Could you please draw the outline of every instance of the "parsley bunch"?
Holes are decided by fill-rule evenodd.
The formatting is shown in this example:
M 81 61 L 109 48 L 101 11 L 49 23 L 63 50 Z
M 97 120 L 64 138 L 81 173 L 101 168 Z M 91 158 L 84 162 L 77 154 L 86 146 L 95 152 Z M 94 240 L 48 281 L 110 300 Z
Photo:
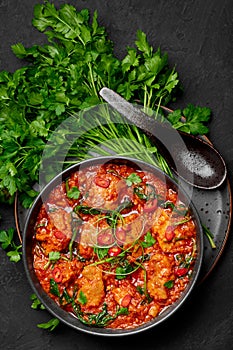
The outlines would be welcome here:
M 127 47 L 125 57 L 121 60 L 114 55 L 112 41 L 108 39 L 105 27 L 99 26 L 96 11 L 91 18 L 88 10 L 84 9 L 78 12 L 72 5 L 64 4 L 57 10 L 53 3 L 47 2 L 36 5 L 34 11 L 33 26 L 47 36 L 48 42 L 42 46 L 36 45 L 26 48 L 20 43 L 11 46 L 14 54 L 28 64 L 12 73 L 5 71 L 0 72 L 0 200 L 12 203 L 18 190 L 20 200 L 24 207 L 29 207 L 37 194 L 33 187 L 38 180 L 43 150 L 53 132 L 68 116 L 77 114 L 81 110 L 94 106 L 102 102 L 99 97 L 98 92 L 104 85 L 116 91 L 129 101 L 138 103 L 144 106 L 147 110 L 157 108 L 162 104 L 166 106 L 170 101 L 174 101 L 180 85 L 177 72 L 169 67 L 167 54 L 162 54 L 159 47 L 156 51 L 149 44 L 145 33 L 138 29 L 136 34 L 135 47 Z M 129 134 L 136 143 L 144 139 L 135 130 Z M 56 145 L 61 147 L 67 135 L 65 133 L 57 136 Z M 118 131 L 110 129 L 107 139 L 111 139 L 111 131 L 116 136 Z M 83 143 L 78 149 L 86 148 Z M 136 154 L 133 149 L 131 154 Z M 162 158 L 161 163 L 165 164 Z
M 136 100 L 145 105 L 152 107 L 157 102 L 167 103 L 172 97 L 173 88 L 178 84 L 177 73 L 168 67 L 167 55 L 162 55 L 159 49 L 155 52 L 148 43 L 145 34 L 139 30 L 137 34 L 136 48 L 128 48 L 125 58 L 121 61 L 113 54 L 113 44 L 107 37 L 106 30 L 97 23 L 97 11 L 90 20 L 89 10 L 84 9 L 79 12 L 71 5 L 65 4 L 58 10 L 49 1 L 35 6 L 33 22 L 34 27 L 46 34 L 49 43 L 43 46 L 35 45 L 26 49 L 21 43 L 12 46 L 13 53 L 20 59 L 26 60 L 29 64 L 12 73 L 4 71 L 0 72 L 0 138 L 1 142 L 0 151 L 0 180 L 1 200 L 13 201 L 16 191 L 20 192 L 20 199 L 25 207 L 29 206 L 37 193 L 32 187 L 37 180 L 41 162 L 41 156 L 46 143 L 54 129 L 71 114 L 100 103 L 98 92 L 103 86 L 107 86 L 119 92 L 127 99 Z

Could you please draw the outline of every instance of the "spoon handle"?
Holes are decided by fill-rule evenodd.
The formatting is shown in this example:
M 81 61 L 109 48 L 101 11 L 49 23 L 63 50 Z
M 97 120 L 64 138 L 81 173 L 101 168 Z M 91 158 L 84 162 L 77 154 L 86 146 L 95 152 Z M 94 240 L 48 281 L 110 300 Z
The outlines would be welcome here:
M 118 94 L 112 90 L 104 86 L 99 92 L 100 96 L 129 121 L 137 126 L 147 133 L 151 137 L 158 148 L 160 152 L 165 158 L 170 166 L 176 172 L 176 168 L 174 160 L 176 158 L 177 152 L 182 150 L 186 151 L 186 146 L 182 138 L 177 131 L 168 124 L 165 125 L 159 122 L 145 114 L 141 109 L 134 106 L 134 105 L 127 101 Z
M 114 91 L 104 86 L 99 92 L 100 96 L 121 114 L 138 127 L 142 129 L 155 136 L 158 134 L 164 134 L 164 132 L 168 132 L 168 129 L 172 134 L 174 129 L 169 126 L 164 126 L 144 113 L 141 109 L 136 107 L 132 104 L 126 100 Z
M 136 107 L 112 90 L 106 87 L 105 87 L 100 90 L 100 96 L 129 121 L 147 133 L 158 149 L 160 153 L 166 160 L 168 164 L 178 176 L 182 177 L 187 182 L 198 188 L 211 189 L 218 187 L 222 184 L 226 177 L 226 166 L 224 160 L 216 149 L 208 143 L 192 135 L 181 132 L 175 129 L 168 123 L 161 123 L 145 114 L 140 108 Z

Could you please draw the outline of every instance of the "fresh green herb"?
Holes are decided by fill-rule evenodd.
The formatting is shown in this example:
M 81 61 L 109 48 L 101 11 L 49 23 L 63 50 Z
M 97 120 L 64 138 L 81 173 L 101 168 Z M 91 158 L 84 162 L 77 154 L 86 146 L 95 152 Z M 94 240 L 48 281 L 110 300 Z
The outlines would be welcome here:
M 133 191 L 140 199 L 148 201 L 151 199 L 155 199 L 157 197 L 155 187 L 149 184 L 146 184 L 146 188 L 139 186 L 134 187 Z
M 78 301 L 83 305 L 85 305 L 87 302 L 87 298 L 85 294 L 84 294 L 82 290 L 79 292 L 78 299 Z
M 141 243 L 142 247 L 145 248 L 153 246 L 153 245 L 156 241 L 154 237 L 152 236 L 151 232 L 148 231 L 145 235 L 142 242 Z
M 76 288 L 74 288 L 73 294 L 72 298 L 69 294 L 66 289 L 67 288 L 64 288 L 62 293 L 60 293 L 58 284 L 54 279 L 50 279 L 50 293 L 51 293 L 55 296 L 59 298 L 59 303 L 64 306 L 64 304 L 72 304 L 74 301 L 76 293 Z
M 117 267 L 115 272 L 116 276 L 116 279 L 120 280 L 126 278 L 127 275 L 132 273 L 135 269 L 128 261 L 129 260 L 124 260 L 124 261 L 120 263 Z
M 67 192 L 67 197 L 71 199 L 78 199 L 80 196 L 80 191 L 77 186 L 74 186 L 70 188 Z
M 56 251 L 52 251 L 50 252 L 49 253 L 49 260 L 53 262 L 55 262 L 59 260 L 61 256 L 60 252 Z
M 173 223 L 174 226 L 177 226 L 185 223 L 191 220 L 191 217 L 188 217 L 184 218 L 184 219 Z
M 71 304 L 76 315 L 81 322 L 88 325 L 99 327 L 104 327 L 106 326 L 119 315 L 123 315 L 128 313 L 128 308 L 120 308 L 116 311 L 115 315 L 110 315 L 108 312 L 106 303 L 103 304 L 102 310 L 98 314 L 86 313 L 82 312 L 79 304 L 75 303 L 75 298 L 76 293 L 75 289 L 72 298 L 67 292 L 65 288 L 62 294 L 59 293 L 58 286 L 56 282 L 50 280 L 50 285 L 52 285 L 52 289 L 50 289 L 51 293 L 59 297 L 60 305 L 63 305 L 64 298 L 68 304 Z M 79 303 L 83 305 L 87 303 L 87 298 L 81 290 L 78 299 Z M 45 326 L 41 328 L 46 328 Z
M 94 247 L 94 251 L 97 255 L 99 260 L 100 258 L 100 260 L 102 259 L 108 255 L 108 252 L 109 248 L 106 248 Z
M 168 114 L 167 118 L 171 123 L 173 127 L 184 132 L 189 133 L 196 135 L 201 134 L 199 135 L 207 134 L 209 131 L 208 127 L 203 123 L 207 123 L 210 119 L 211 114 L 211 110 L 209 108 L 196 106 L 189 104 L 183 111 L 179 110 L 179 109 L 173 112 Z M 185 122 L 181 120 L 184 115 L 185 119 Z
M 146 303 L 150 303 L 153 300 L 149 294 L 147 288 L 147 274 L 145 269 L 142 265 L 141 267 L 143 268 L 144 276 L 144 282 L 143 287 L 141 286 L 137 286 L 136 288 L 140 295 L 145 295 L 145 297 L 143 301 L 142 300 L 142 304 Z
M 37 297 L 36 294 L 33 293 L 30 297 L 30 298 L 32 301 L 31 307 L 32 309 L 36 309 L 45 310 L 45 307 Z
M 52 277 L 50 280 L 50 293 L 52 293 L 54 295 L 58 297 L 60 297 L 60 293 L 58 285 Z
M 12 46 L 13 53 L 19 58 L 30 63 L 12 73 L 4 71 L 0 72 L 0 116 L 1 120 L 0 133 L 1 143 L 0 166 L 0 196 L 2 201 L 13 202 L 16 190 L 23 205 L 28 208 L 38 193 L 33 188 L 34 183 L 38 182 L 38 178 L 44 149 L 51 135 L 55 132 L 56 147 L 62 148 L 70 131 L 63 130 L 56 134 L 55 129 L 70 115 L 76 115 L 79 111 L 101 103 L 98 92 L 104 85 L 113 89 L 132 102 L 137 101 L 143 105 L 146 111 L 153 109 L 157 104 L 157 112 L 161 104 L 165 106 L 175 98 L 179 82 L 177 72 L 169 67 L 167 54 L 162 54 L 159 47 L 155 52 L 147 41 L 146 34 L 139 30 L 137 36 L 134 47 L 128 48 L 126 56 L 121 60 L 115 57 L 113 50 L 113 44 L 107 37 L 106 30 L 98 24 L 96 11 L 91 20 L 88 9 L 84 9 L 79 12 L 72 6 L 67 4 L 63 5 L 58 9 L 47 0 L 45 4 L 39 4 L 35 6 L 33 22 L 34 27 L 47 35 L 49 43 L 43 46 L 35 45 L 27 49 L 20 43 Z M 77 143 L 79 147 L 73 147 L 70 151 L 76 159 L 80 156 L 87 156 L 88 147 L 103 145 L 109 145 L 109 152 L 103 147 L 99 147 L 100 154 L 110 155 L 112 150 L 120 155 L 137 157 L 157 165 L 171 175 L 170 169 L 153 144 L 145 135 L 134 126 L 108 125 L 108 119 L 98 128 L 85 129 L 88 131 Z M 190 105 L 184 112 L 188 125 L 194 120 L 200 119 L 208 120 L 208 110 L 196 109 L 194 113 L 190 113 Z M 82 125 L 83 119 L 77 119 L 77 131 Z M 68 155 L 66 166 L 72 164 L 72 156 Z M 72 191 L 71 196 L 78 197 L 78 191 Z M 177 119 L 172 116 L 169 120 L 177 124 Z M 47 172 L 52 167 L 52 163 L 48 162 Z M 54 156 L 54 148 L 49 154 L 50 158 Z M 187 123 L 183 123 L 180 127 L 184 128 Z
M 49 258 L 47 263 L 45 264 L 44 269 L 46 269 L 52 264 L 56 263 L 61 257 L 61 256 L 60 252 L 56 251 L 52 251 L 50 252 L 49 253 Z
M 179 267 L 182 268 L 189 268 L 191 264 L 194 259 L 193 254 L 179 254 L 175 255 L 175 260 L 179 263 Z
M 136 289 L 139 293 L 141 295 L 145 294 L 144 293 L 144 291 L 142 287 L 141 286 L 137 286 Z
M 98 314 L 86 313 L 82 312 L 80 308 L 77 304 L 73 305 L 75 313 L 78 319 L 84 324 L 99 327 L 105 327 L 112 321 L 117 317 L 120 315 L 128 314 L 128 309 L 123 307 L 118 309 L 115 314 L 116 315 L 110 315 L 108 312 L 106 303 L 104 303 L 102 309 Z
M 37 324 L 37 327 L 43 329 L 47 329 L 51 331 L 53 331 L 58 325 L 60 321 L 56 318 L 52 318 L 52 319 L 45 323 L 43 323 Z M 35 310 L 41 309 L 39 310 L 43 310 L 47 309 L 45 307 L 37 297 L 34 293 L 30 296 L 30 298 L 32 301 L 31 308 Z
M 139 186 L 134 188 L 134 192 L 140 199 L 147 200 L 148 197 L 147 196 L 145 193 L 143 188 Z
M 47 35 L 48 43 L 43 46 L 37 45 L 27 48 L 20 43 L 13 45 L 12 50 L 18 58 L 30 63 L 12 73 L 4 71 L 0 72 L 0 111 L 1 125 L 0 130 L 1 144 L 0 167 L 0 185 L 2 198 L 11 202 L 17 190 L 21 203 L 28 207 L 38 193 L 32 189 L 34 183 L 38 181 L 38 176 L 41 164 L 41 159 L 44 148 L 51 134 L 68 116 L 100 103 L 98 92 L 103 86 L 107 86 L 119 92 L 127 99 L 132 101 L 139 100 L 145 107 L 152 108 L 158 103 L 167 104 L 170 100 L 175 98 L 175 93 L 179 82 L 177 72 L 169 67 L 167 55 L 162 55 L 160 49 L 154 52 L 153 48 L 149 45 L 145 33 L 137 31 L 136 48 L 128 48 L 126 56 L 121 60 L 115 57 L 113 50 L 113 44 L 107 37 L 106 30 L 98 24 L 96 11 L 91 20 L 88 9 L 84 9 L 79 12 L 71 5 L 63 4 L 59 10 L 47 0 L 45 3 L 36 5 L 34 11 L 34 17 L 32 22 L 35 28 Z M 66 134 L 57 136 L 57 144 L 62 145 L 65 141 Z
M 173 288 L 174 284 L 174 280 L 170 280 L 164 283 L 164 285 L 165 287 L 169 289 Z
M 216 249 L 216 245 L 213 239 L 214 237 L 210 230 L 203 224 L 202 225 L 204 233 L 206 236 L 209 242 L 212 249 Z
M 100 210 L 95 208 L 84 205 L 78 205 L 73 208 L 75 209 L 73 209 L 76 214 L 82 213 L 83 214 L 95 215 L 99 215 L 101 212 Z
M 174 203 L 170 201 L 167 201 L 161 204 L 161 206 L 162 208 L 167 209 L 169 208 L 174 209 L 175 208 L 175 204 Z
M 170 201 L 167 201 L 163 203 L 162 202 L 161 207 L 165 209 L 171 208 L 175 214 L 181 215 L 185 216 L 188 212 L 188 208 L 184 204 L 180 204 L 176 206 L 175 205 L 174 203 Z
M 7 255 L 9 258 L 11 262 L 17 262 L 21 260 L 22 251 L 21 253 L 21 251 L 22 245 L 16 245 L 16 243 L 14 241 L 14 232 L 15 232 L 14 228 L 10 228 L 7 230 L 1 230 L 0 233 L 0 241 L 2 249 L 6 250 L 7 251 Z
M 142 182 L 141 178 L 136 173 L 132 173 L 127 177 L 126 182 L 128 187 L 129 185 L 129 187 L 133 185 L 134 184 L 138 184 Z
M 37 324 L 37 327 L 42 329 L 46 329 L 50 331 L 52 331 L 58 326 L 60 322 L 59 319 L 55 318 L 53 318 L 48 321 L 49 322 Z
M 131 208 L 133 204 L 132 204 L 131 200 L 125 200 L 124 202 L 119 205 L 116 209 L 109 211 L 109 212 L 106 218 L 107 218 L 107 223 L 108 221 L 109 226 L 115 229 L 119 220 L 122 221 L 123 221 L 123 218 L 121 214 L 122 211 L 128 208 Z
M 128 208 L 132 207 L 132 202 L 129 200 L 125 200 L 124 202 L 120 204 L 117 208 L 113 210 L 101 208 L 98 208 L 98 209 L 84 205 L 79 205 L 75 206 L 73 210 L 76 214 L 80 216 L 81 212 L 82 214 L 95 215 L 99 215 L 100 217 L 99 219 L 106 219 L 106 220 L 108 224 L 111 228 L 115 228 L 119 220 L 123 220 L 121 213 L 124 210 Z

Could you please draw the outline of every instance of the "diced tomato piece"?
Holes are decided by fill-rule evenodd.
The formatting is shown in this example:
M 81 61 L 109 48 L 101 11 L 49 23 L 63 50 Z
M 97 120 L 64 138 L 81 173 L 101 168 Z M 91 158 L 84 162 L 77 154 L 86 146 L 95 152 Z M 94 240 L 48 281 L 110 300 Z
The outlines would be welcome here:
M 114 242 L 114 238 L 111 232 L 107 231 L 104 231 L 99 234 L 97 239 L 98 245 L 103 246 L 107 246 L 113 243 Z
M 167 241 L 171 241 L 174 237 L 175 235 L 174 231 L 174 227 L 172 226 L 168 226 L 165 232 L 165 236 Z
M 155 197 L 155 199 L 147 201 L 144 206 L 144 212 L 148 212 L 146 213 L 154 211 L 157 207 L 157 200 Z
M 55 282 L 59 283 L 63 281 L 62 280 L 63 276 L 60 268 L 59 267 L 55 267 L 52 272 L 53 278 L 55 281 Z
M 110 184 L 110 180 L 108 179 L 106 179 L 102 177 L 96 176 L 94 181 L 97 186 L 104 188 L 108 188 Z
M 121 249 L 121 248 L 117 246 L 112 246 L 114 247 L 109 248 L 108 252 L 109 256 L 114 257 L 120 254 L 122 250 Z
M 121 306 L 123 307 L 127 307 L 129 304 L 132 298 L 133 297 L 129 294 L 125 295 L 121 301 Z
M 175 273 L 177 277 L 181 277 L 187 274 L 188 270 L 187 268 L 178 267 L 175 271 Z
M 61 239 L 61 240 L 66 238 L 66 235 L 60 231 L 59 230 L 55 230 L 54 234 L 56 238 Z

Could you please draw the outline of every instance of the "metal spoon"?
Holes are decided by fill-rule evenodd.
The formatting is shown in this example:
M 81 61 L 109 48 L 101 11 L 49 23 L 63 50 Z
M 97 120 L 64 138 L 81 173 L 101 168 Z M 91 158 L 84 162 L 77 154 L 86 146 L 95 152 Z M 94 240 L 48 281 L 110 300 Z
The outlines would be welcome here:
M 99 94 L 102 98 L 127 119 L 145 132 L 152 138 L 159 151 L 173 170 L 176 173 L 188 183 L 196 187 L 204 189 L 213 189 L 219 187 L 225 180 L 227 172 L 225 162 L 217 150 L 207 142 L 199 138 L 189 134 L 175 130 L 168 123 L 164 124 L 157 121 L 143 112 L 142 110 L 127 101 L 111 89 L 105 87 L 100 90 Z

